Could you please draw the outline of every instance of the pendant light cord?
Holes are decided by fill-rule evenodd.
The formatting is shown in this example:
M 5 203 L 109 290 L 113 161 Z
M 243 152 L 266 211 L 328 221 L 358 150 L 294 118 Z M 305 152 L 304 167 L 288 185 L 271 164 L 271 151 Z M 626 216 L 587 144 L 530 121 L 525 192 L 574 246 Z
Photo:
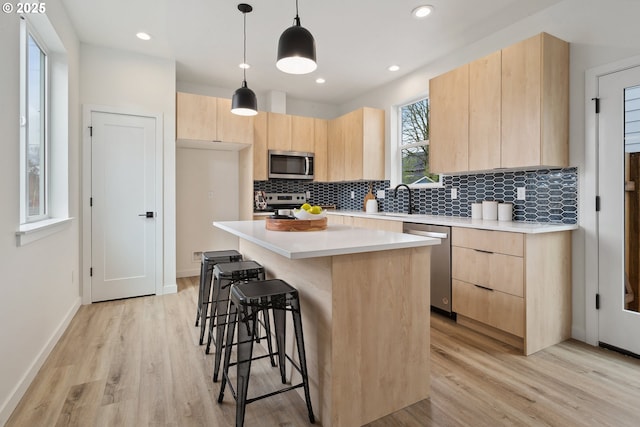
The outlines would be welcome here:
M 301 26 L 300 20 L 298 12 L 298 0 L 296 0 L 296 15 L 294 19 L 294 25 L 299 26 Z
M 246 68 L 247 64 L 246 59 L 246 37 L 247 39 L 246 30 L 246 12 L 243 12 L 243 65 L 244 63 L 243 70 L 243 82 L 246 82 Z

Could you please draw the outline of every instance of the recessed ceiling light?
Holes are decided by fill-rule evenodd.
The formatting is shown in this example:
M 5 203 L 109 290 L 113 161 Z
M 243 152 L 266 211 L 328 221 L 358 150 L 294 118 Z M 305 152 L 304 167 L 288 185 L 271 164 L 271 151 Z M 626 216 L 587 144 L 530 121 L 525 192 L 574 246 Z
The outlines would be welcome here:
M 144 32 L 138 32 L 136 35 L 139 39 L 147 41 L 151 39 L 151 37 L 148 33 Z
M 239 66 L 241 69 L 248 69 L 250 68 L 250 64 L 246 63 L 243 63 L 239 64 Z
M 317 78 L 316 81 L 316 83 L 321 84 L 323 84 L 327 81 L 323 78 Z
M 412 10 L 412 15 L 416 18 L 423 18 L 429 16 L 433 11 L 434 7 L 430 5 L 422 5 L 417 7 Z
M 394 72 L 399 70 L 401 68 L 397 65 L 392 65 L 388 67 L 388 70 Z

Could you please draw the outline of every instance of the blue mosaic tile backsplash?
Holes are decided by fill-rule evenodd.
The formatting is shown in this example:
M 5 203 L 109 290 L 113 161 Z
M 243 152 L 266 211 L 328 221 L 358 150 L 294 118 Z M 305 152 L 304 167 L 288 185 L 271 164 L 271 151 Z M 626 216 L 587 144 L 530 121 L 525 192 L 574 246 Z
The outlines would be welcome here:
M 471 217 L 471 203 L 487 200 L 513 203 L 513 219 L 518 221 L 577 224 L 578 191 L 577 168 L 565 168 L 563 169 L 543 169 L 527 171 L 510 171 L 448 176 L 443 177 L 444 188 L 412 189 L 414 210 L 421 214 L 466 217 Z M 368 191 L 368 182 L 348 182 L 330 183 L 284 180 L 254 181 L 254 190 L 269 192 L 310 192 L 309 202 L 313 204 L 330 205 L 335 204 L 338 209 L 351 210 L 362 210 L 364 198 Z M 389 181 L 372 181 L 374 196 L 377 190 L 385 190 L 385 198 L 379 200 L 379 210 L 390 212 L 406 212 L 408 205 L 408 194 L 405 189 L 399 190 L 396 198 Z M 526 187 L 526 200 L 516 200 L 516 191 L 517 187 Z M 451 188 L 457 189 L 458 199 L 451 199 Z M 351 199 L 351 191 L 355 195 Z

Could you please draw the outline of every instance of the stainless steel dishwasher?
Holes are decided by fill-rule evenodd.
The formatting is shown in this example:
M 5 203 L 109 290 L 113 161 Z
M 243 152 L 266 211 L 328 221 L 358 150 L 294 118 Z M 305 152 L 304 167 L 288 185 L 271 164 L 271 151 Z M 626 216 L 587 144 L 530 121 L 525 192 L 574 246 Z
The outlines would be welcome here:
M 428 237 L 432 237 L 441 239 L 441 245 L 431 246 L 431 305 L 433 310 L 450 317 L 456 316 L 452 311 L 451 293 L 451 227 L 414 223 L 403 223 L 403 232 L 405 233 Z

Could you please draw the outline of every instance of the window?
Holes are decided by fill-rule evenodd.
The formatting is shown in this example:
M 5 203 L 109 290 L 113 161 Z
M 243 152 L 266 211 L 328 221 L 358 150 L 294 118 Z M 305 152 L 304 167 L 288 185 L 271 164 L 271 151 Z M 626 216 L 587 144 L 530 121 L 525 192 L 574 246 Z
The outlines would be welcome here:
M 21 222 L 26 223 L 43 220 L 49 216 L 48 201 L 48 177 L 49 173 L 48 162 L 49 155 L 48 148 L 49 131 L 48 126 L 48 58 L 45 50 L 34 33 L 30 31 L 26 21 L 22 19 L 21 36 L 21 116 L 20 120 L 21 130 L 21 172 Z
M 400 182 L 412 185 L 440 186 L 440 176 L 429 172 L 429 98 L 423 98 L 414 102 L 399 107 L 398 112 L 399 133 L 398 138 L 398 150 L 397 157 L 400 162 Z

